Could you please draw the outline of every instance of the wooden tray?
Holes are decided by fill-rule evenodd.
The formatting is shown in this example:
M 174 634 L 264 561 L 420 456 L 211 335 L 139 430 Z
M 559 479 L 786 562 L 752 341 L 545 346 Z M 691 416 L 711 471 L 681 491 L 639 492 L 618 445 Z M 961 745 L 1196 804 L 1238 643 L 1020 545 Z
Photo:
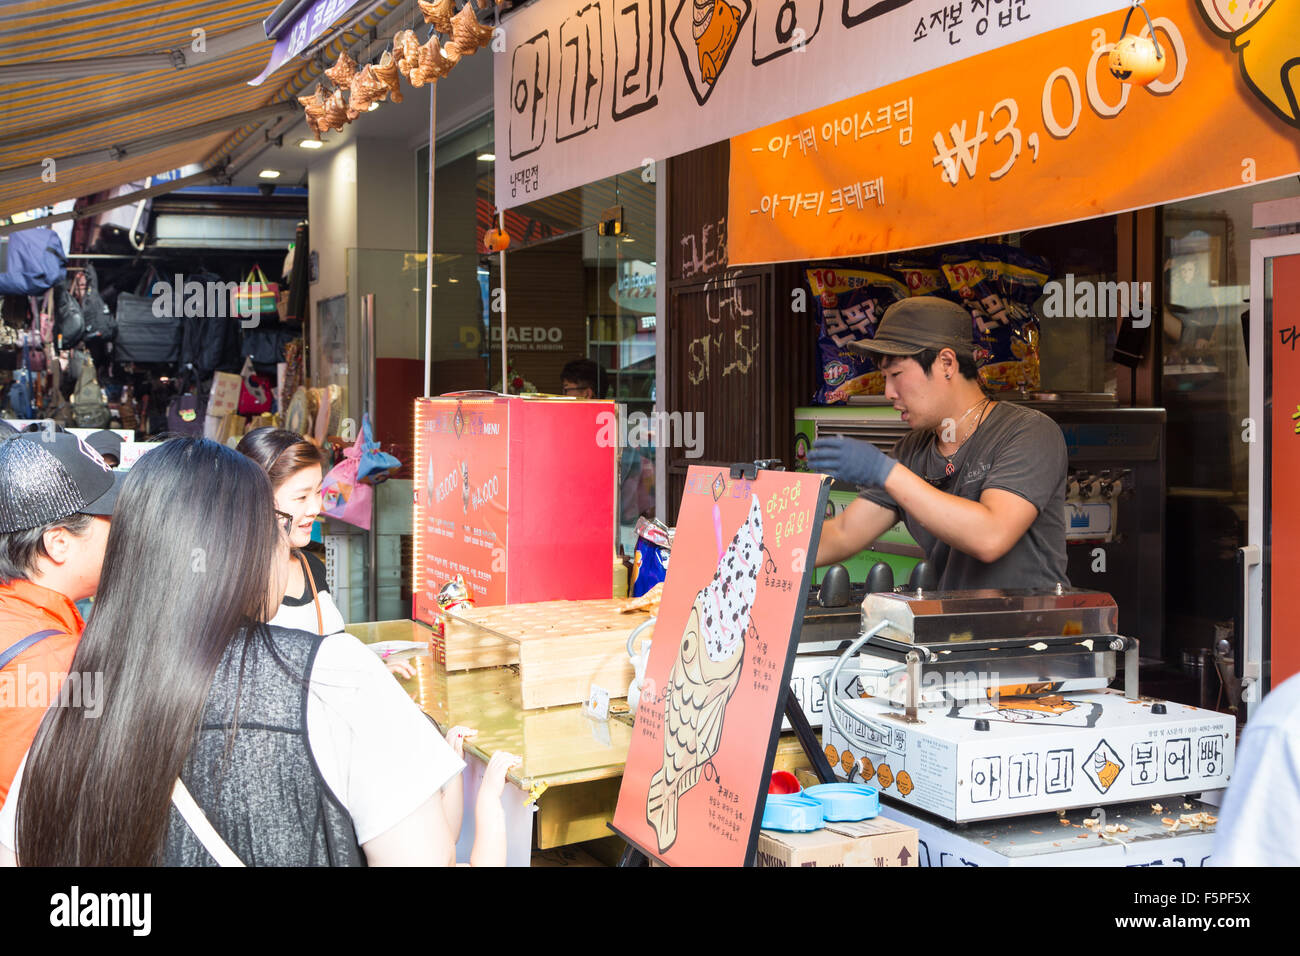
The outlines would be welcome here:
M 593 683 L 603 687 L 615 698 L 623 697 L 635 673 L 625 647 L 630 632 L 649 618 L 645 612 L 619 613 L 620 598 L 582 601 L 559 601 L 459 609 L 447 613 L 447 670 L 452 670 L 452 648 L 474 648 L 471 656 L 479 661 L 514 650 L 521 674 L 522 706 L 527 709 L 585 702 Z M 469 666 L 490 666 L 481 662 Z
M 449 672 L 519 664 L 519 650 L 517 644 L 483 627 L 448 616 L 443 636 L 438 636 L 429 630 L 430 652 L 436 662 Z M 476 608 L 467 608 L 462 614 L 481 610 Z M 484 608 L 483 610 L 501 610 L 501 608 Z

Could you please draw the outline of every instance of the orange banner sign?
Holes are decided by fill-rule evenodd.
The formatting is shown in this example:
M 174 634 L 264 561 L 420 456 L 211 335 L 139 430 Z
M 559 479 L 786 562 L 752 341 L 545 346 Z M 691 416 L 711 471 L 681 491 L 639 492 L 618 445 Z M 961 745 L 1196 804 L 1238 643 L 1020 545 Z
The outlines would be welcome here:
M 1166 63 L 1162 75 L 1145 88 L 1120 83 L 1107 70 L 1109 52 L 1120 36 L 1123 15 L 1113 14 L 1053 30 L 731 139 L 728 252 L 731 265 L 861 255 L 941 244 L 1105 215 L 1289 176 L 1300 170 L 1300 1 L 1270 0 L 1231 4 L 1235 12 L 1223 13 L 1217 0 L 1152 0 L 1147 4 Z M 1128 30 L 1150 35 L 1140 16 Z

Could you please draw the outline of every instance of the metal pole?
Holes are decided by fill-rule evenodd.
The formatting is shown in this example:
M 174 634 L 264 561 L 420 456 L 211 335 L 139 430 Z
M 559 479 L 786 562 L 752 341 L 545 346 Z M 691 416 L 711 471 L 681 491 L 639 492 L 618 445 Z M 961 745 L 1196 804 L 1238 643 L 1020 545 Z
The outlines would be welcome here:
M 507 312 L 506 279 L 506 253 L 503 249 L 499 254 L 500 263 L 499 267 L 501 286 L 501 340 L 502 392 L 509 393 L 509 382 L 507 376 Z M 504 210 L 498 212 L 499 229 L 504 233 Z
M 432 316 L 433 256 L 434 226 L 434 175 L 436 140 L 436 86 L 430 88 L 429 149 L 427 187 L 426 272 L 425 353 L 424 396 L 429 397 L 431 393 Z
M 374 294 L 366 294 L 363 299 L 363 333 L 365 337 L 365 365 L 366 383 L 363 414 L 371 415 L 372 428 L 375 402 L 375 376 L 376 372 Z M 377 529 L 378 505 L 377 492 L 371 495 L 372 513 L 368 537 L 369 569 L 367 584 L 367 619 L 373 621 L 378 617 L 377 595 Z

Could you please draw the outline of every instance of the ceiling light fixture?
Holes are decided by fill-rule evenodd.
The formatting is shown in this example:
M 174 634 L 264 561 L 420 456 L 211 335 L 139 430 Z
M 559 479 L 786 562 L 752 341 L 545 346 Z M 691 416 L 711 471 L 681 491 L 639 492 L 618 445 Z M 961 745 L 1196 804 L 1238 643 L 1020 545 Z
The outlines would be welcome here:
M 278 179 L 281 175 L 281 171 L 276 169 L 264 169 L 259 172 L 259 178 L 266 179 Z
M 477 160 L 484 162 L 495 162 L 495 154 L 489 152 L 485 152 L 477 155 Z
M 322 141 L 313 139 L 304 139 L 299 141 L 297 145 L 301 148 L 311 150 L 319 149 L 323 147 L 324 143 Z

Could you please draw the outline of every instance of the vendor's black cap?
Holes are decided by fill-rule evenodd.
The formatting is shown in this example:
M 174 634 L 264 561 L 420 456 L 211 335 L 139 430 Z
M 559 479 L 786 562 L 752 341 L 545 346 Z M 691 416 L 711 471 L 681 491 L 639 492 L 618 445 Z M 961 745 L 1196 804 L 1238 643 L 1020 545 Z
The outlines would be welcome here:
M 100 516 L 111 516 L 123 474 L 110 469 L 98 452 L 72 434 L 47 431 L 24 433 L 0 443 L 0 533 L 9 533 L 52 524 L 78 513 Z
M 923 351 L 951 348 L 959 355 L 973 355 L 972 321 L 969 311 L 950 300 L 932 296 L 915 296 L 895 302 L 885 311 L 873 338 L 850 343 L 848 348 L 871 355 L 914 356 Z

